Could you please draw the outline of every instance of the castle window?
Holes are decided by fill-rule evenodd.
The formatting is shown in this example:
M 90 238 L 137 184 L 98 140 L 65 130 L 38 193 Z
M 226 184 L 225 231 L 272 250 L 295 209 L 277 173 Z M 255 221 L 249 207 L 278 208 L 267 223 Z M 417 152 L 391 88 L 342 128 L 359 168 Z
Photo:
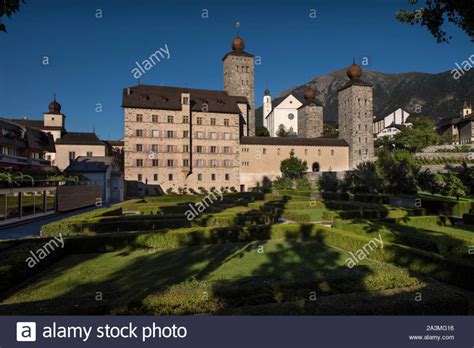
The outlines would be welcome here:
M 138 174 L 137 177 L 137 179 L 140 183 L 142 180 L 142 174 Z
M 167 152 L 170 153 L 174 152 L 173 145 L 167 145 Z
M 170 138 L 174 138 L 174 132 L 172 131 L 167 131 L 167 137 Z
M 211 180 L 214 181 L 216 180 L 216 174 L 211 174 Z
M 143 159 L 137 159 L 136 162 L 136 166 L 138 167 L 142 167 L 143 165 Z
M 210 121 L 211 125 L 216 125 L 216 118 L 211 118 L 211 123 Z
M 246 71 L 248 74 L 249 70 L 249 66 L 246 66 Z
M 183 145 L 183 153 L 188 153 L 189 151 L 189 145 Z
M 169 174 L 168 176 L 168 180 L 171 181 L 173 181 L 173 174 Z
M 143 135 L 143 130 L 136 130 L 136 136 L 138 137 L 142 137 Z
M 183 138 L 189 138 L 189 131 L 183 131 Z
M 158 116 L 159 115 L 152 115 L 152 122 L 154 123 L 158 123 L 158 119 L 159 121 Z
M 365 138 L 365 142 L 367 145 L 368 140 L 366 136 Z
M 203 139 L 204 137 L 204 133 L 202 132 L 196 132 L 196 137 L 199 139 Z
M 154 174 L 153 179 L 155 180 L 153 181 L 158 181 L 158 174 Z
M 231 139 L 230 134 L 231 133 L 224 133 L 224 139 L 226 140 L 230 140 Z
M 289 113 L 288 115 L 288 119 L 291 120 L 293 120 L 295 116 L 294 115 L 293 113 Z
M 196 160 L 196 166 L 199 167 L 203 167 L 204 165 L 204 160 L 200 159 Z
M 159 131 L 157 130 L 152 130 L 152 137 L 159 137 Z
M 321 151 L 322 150 L 318 149 L 318 156 L 321 156 Z
M 143 120 L 143 115 L 141 114 L 137 114 L 136 117 L 136 122 L 142 122 Z
M 199 153 L 203 153 L 203 147 L 201 146 L 197 146 L 196 148 L 196 152 Z
M 358 151 L 360 156 L 362 153 L 361 149 L 358 149 L 360 150 Z
M 361 125 L 359 123 L 358 128 L 358 130 L 361 130 Z
M 173 116 L 167 116 L 167 123 L 173 123 Z
M 266 153 L 266 148 L 265 149 L 264 147 L 262 151 L 264 156 Z
M 239 72 L 239 66 L 237 64 L 236 69 L 236 71 Z
M 182 123 L 188 123 L 189 121 L 189 116 L 185 115 L 184 117 L 183 115 Z
M 215 146 L 211 146 L 210 149 L 210 153 L 217 153 L 217 147 Z
M 183 97 L 183 104 L 185 105 L 189 104 L 189 98 L 187 97 Z
M 332 150 L 331 148 L 331 156 L 334 156 L 334 152 L 335 153 L 333 148 Z
M 158 145 L 157 144 L 153 144 L 152 147 L 152 152 L 156 153 L 156 152 L 160 151 L 158 149 Z
M 231 147 L 227 147 L 227 146 L 222 149 L 225 151 L 223 152 L 227 154 L 231 153 L 230 148 Z
M 202 125 L 202 117 L 197 117 L 197 123 L 198 125 Z
M 231 165 L 231 161 L 229 160 L 224 160 L 223 164 L 225 168 L 226 167 L 230 167 Z
M 304 151 L 306 156 L 307 154 L 308 156 L 308 150 L 306 149 Z
M 142 150 L 142 146 L 143 148 L 142 144 L 136 144 L 136 150 L 137 152 L 141 152 Z
M 87 156 L 90 157 L 94 156 L 93 155 L 93 152 L 87 152 Z
M 157 159 L 153 159 L 152 162 L 152 166 L 154 167 L 158 167 L 158 160 Z
M 230 180 L 230 175 L 229 174 L 225 174 L 225 180 L 228 181 Z
M 361 137 L 359 137 L 359 143 L 361 143 Z
M 202 174 L 198 174 L 198 181 L 202 181 Z
M 230 122 L 229 124 L 229 119 L 224 119 L 224 126 L 229 126 Z
M 189 159 L 183 159 L 183 166 L 185 167 L 189 167 Z
M 217 160 L 213 159 L 214 160 L 210 160 L 210 166 L 213 167 L 217 167 Z
M 278 147 L 277 151 L 277 155 L 280 155 L 281 153 L 280 149 Z
M 368 129 L 368 126 L 366 124 L 365 126 L 365 131 L 369 130 Z
M 217 133 L 215 132 L 211 132 L 210 134 L 210 138 L 214 140 L 218 139 L 217 138 Z
M 170 159 L 168 159 L 167 162 L 167 166 L 169 167 L 173 167 L 174 165 L 174 160 Z

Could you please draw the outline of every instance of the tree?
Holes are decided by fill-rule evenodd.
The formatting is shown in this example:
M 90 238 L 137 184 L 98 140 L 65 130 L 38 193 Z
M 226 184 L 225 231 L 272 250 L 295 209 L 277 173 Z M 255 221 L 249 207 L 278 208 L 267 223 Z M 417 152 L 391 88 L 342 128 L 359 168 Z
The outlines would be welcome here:
M 466 188 L 461 180 L 457 176 L 452 173 L 447 173 L 443 178 L 444 184 L 444 188 L 443 192 L 445 195 L 457 197 L 455 198 L 459 201 L 459 197 L 467 195 L 466 194 Z
M 343 181 L 340 186 L 346 191 L 357 193 L 379 193 L 383 191 L 383 180 L 379 169 L 374 162 L 363 162 L 358 165 L 354 171 L 346 174 Z
M 289 134 L 288 130 L 287 132 L 284 125 L 282 123 L 279 127 L 279 128 L 276 134 L 277 134 L 278 137 L 287 137 Z
M 421 151 L 424 148 L 430 145 L 435 145 L 442 144 L 444 140 L 436 131 L 434 123 L 430 118 L 424 117 L 417 117 L 412 119 L 413 127 L 405 127 L 398 133 L 394 136 L 391 142 L 397 149 L 406 149 L 413 153 Z
M 327 123 L 324 123 L 323 126 L 323 135 L 333 135 L 337 134 L 337 127 L 336 125 L 332 125 Z
M 288 178 L 293 179 L 301 178 L 303 174 L 307 171 L 308 167 L 307 166 L 307 162 L 302 160 L 298 158 L 294 155 L 294 151 L 292 150 L 289 158 L 282 161 L 281 160 L 280 169 L 284 177 Z
M 6 32 L 6 27 L 5 25 L 1 23 L 1 18 L 5 15 L 9 18 L 11 18 L 12 14 L 19 12 L 21 3 L 25 3 L 25 0 L 0 0 L 0 31 Z
M 396 150 L 392 152 L 385 150 L 380 152 L 377 161 L 377 165 L 383 179 L 383 186 L 385 191 L 394 194 L 416 194 L 418 190 L 418 174 L 420 170 L 420 166 L 416 164 L 416 162 L 412 154 L 405 150 Z
M 441 193 L 443 188 L 443 184 L 440 176 L 431 172 L 428 168 L 423 171 L 419 172 L 417 180 L 419 185 L 420 189 L 424 191 L 429 192 L 433 195 L 436 194 Z
M 396 13 L 396 17 L 399 21 L 411 24 L 411 25 L 418 24 L 427 28 L 434 37 L 438 43 L 444 42 L 448 42 L 451 37 L 447 38 L 446 33 L 442 28 L 443 24 L 447 21 L 456 25 L 462 30 L 474 41 L 474 7 L 471 0 L 424 0 L 425 3 L 419 8 L 411 11 L 401 10 Z M 415 0 L 408 0 L 410 5 L 415 5 L 423 1 Z
M 319 177 L 318 186 L 320 191 L 327 192 L 337 192 L 340 185 L 339 181 L 335 172 L 323 172 L 320 178 Z
M 255 131 L 255 135 L 257 136 L 261 136 L 268 137 L 270 136 L 269 132 L 267 128 L 263 126 L 257 126 Z

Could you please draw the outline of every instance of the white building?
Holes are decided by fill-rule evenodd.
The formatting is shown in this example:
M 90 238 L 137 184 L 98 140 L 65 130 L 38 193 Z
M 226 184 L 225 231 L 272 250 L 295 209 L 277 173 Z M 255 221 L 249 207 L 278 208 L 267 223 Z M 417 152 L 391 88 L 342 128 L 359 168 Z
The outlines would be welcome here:
M 266 89 L 263 101 L 263 115 L 264 125 L 268 130 L 271 137 L 276 137 L 280 127 L 283 126 L 285 130 L 291 134 L 298 135 L 298 109 L 304 104 L 291 94 L 276 105 L 272 104 L 272 102 L 269 89 Z
M 386 136 L 392 137 L 396 134 L 399 133 L 401 128 L 406 127 L 410 127 L 413 125 L 407 121 L 410 114 L 401 108 L 399 108 L 394 111 L 386 116 L 378 117 L 374 117 L 374 127 L 373 131 L 374 135 L 378 138 Z

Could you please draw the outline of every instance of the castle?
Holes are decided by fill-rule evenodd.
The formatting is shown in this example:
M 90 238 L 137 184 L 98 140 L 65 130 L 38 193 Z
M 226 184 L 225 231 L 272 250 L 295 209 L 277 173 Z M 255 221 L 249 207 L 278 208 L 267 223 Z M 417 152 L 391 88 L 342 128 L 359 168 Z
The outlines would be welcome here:
M 271 105 L 270 92 L 266 90 L 263 102 L 265 127 L 269 128 L 271 137 L 255 136 L 254 56 L 246 51 L 244 40 L 238 36 L 232 42 L 232 50 L 223 56 L 224 76 L 224 91 L 159 86 L 137 85 L 123 89 L 122 103 L 125 129 L 124 168 L 129 194 L 150 194 L 166 191 L 198 190 L 202 188 L 234 188 L 242 192 L 266 185 L 280 175 L 280 162 L 289 157 L 290 152 L 308 163 L 308 172 L 343 172 L 355 168 L 359 163 L 372 159 L 374 154 L 373 139 L 373 100 L 372 85 L 361 80 L 362 70 L 355 62 L 347 70 L 348 82 L 339 89 L 338 102 L 339 137 L 323 137 L 323 106 L 316 103 L 314 90 L 307 90 L 302 101 L 290 95 L 277 105 Z M 288 137 L 277 137 L 275 129 L 282 125 L 291 131 Z

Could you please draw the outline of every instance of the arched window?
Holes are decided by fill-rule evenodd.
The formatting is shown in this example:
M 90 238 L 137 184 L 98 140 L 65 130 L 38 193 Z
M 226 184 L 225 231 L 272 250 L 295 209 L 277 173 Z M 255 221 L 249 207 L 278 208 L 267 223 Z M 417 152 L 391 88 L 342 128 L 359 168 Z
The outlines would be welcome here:
M 320 170 L 320 164 L 318 162 L 314 162 L 312 165 L 312 172 L 319 172 Z

